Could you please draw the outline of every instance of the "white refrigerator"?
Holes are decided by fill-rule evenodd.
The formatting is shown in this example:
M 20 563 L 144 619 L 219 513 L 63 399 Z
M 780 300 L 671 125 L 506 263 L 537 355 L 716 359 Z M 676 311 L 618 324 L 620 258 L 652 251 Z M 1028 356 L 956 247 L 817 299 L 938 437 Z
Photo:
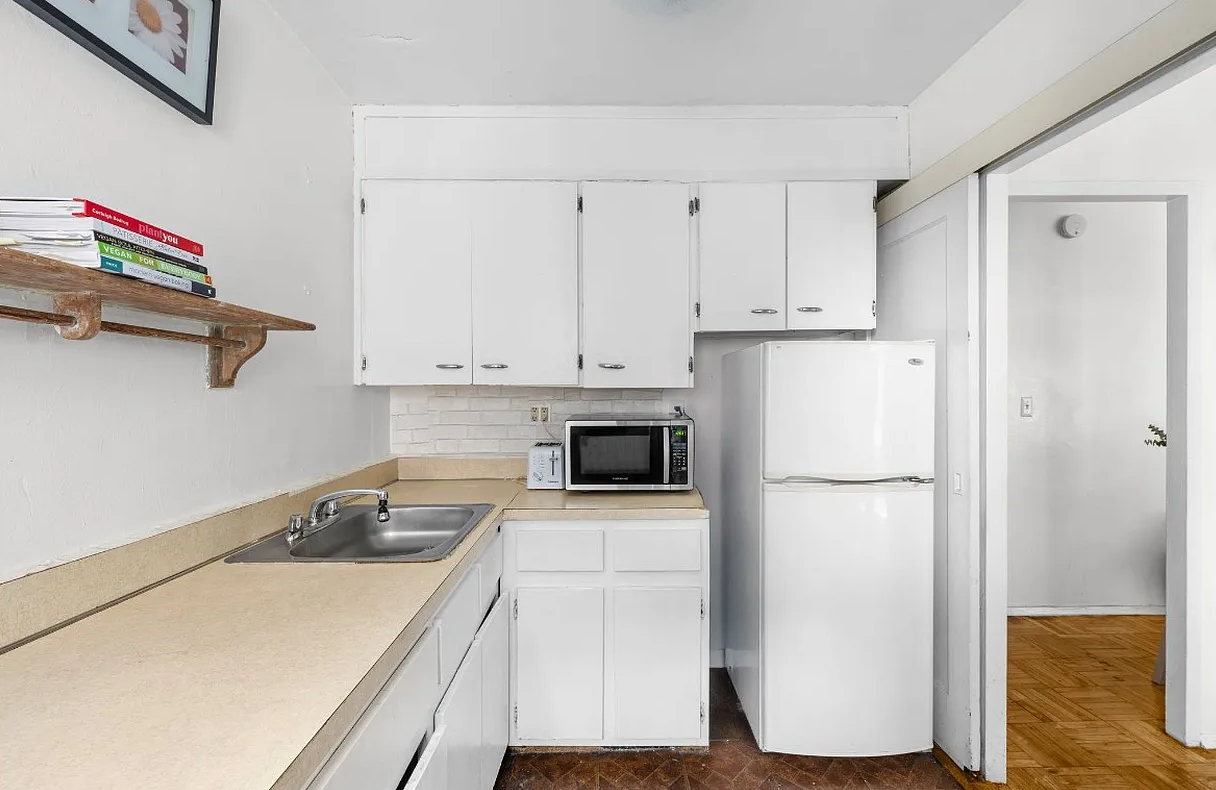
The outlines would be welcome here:
M 933 343 L 841 341 L 767 342 L 724 358 L 722 518 L 726 665 L 758 744 L 763 751 L 820 756 L 874 756 L 926 751 L 933 746 L 933 593 L 935 360 Z

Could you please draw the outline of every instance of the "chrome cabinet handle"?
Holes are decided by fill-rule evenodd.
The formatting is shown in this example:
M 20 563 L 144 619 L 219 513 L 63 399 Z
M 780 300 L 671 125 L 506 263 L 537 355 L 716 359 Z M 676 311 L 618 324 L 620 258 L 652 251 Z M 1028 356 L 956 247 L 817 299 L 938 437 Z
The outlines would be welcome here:
M 508 369 L 509 366 L 507 364 L 495 363 L 487 363 L 480 366 L 481 368 L 489 370 L 503 370 Z
M 798 307 L 796 311 L 803 313 L 818 313 L 823 312 L 823 308 L 816 306 L 811 306 L 807 307 Z
M 438 364 L 434 367 L 441 370 L 459 370 L 465 367 L 463 364 Z
M 610 370 L 622 370 L 626 368 L 625 364 L 603 363 L 599 363 L 599 367 L 603 369 Z
M 751 314 L 764 315 L 773 315 L 778 313 L 778 309 L 766 308 L 756 308 L 751 310 Z

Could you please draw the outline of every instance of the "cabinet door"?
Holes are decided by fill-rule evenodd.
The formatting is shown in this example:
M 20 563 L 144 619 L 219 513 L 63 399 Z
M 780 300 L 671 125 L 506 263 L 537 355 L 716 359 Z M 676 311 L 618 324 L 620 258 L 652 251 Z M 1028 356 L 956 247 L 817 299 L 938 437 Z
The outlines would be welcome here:
M 446 727 L 441 726 L 436 729 L 409 778 L 404 786 L 404 790 L 448 790 L 448 761 Z
M 689 362 L 692 353 L 689 190 L 685 184 L 632 182 L 628 183 L 591 182 L 583 184 L 583 384 L 587 387 L 613 387 L 682 388 L 690 386 Z
M 475 640 L 435 714 L 436 729 L 446 727 L 447 756 L 447 790 L 482 790 L 482 767 L 483 761 L 482 716 L 483 667 L 480 641 Z
M 577 184 L 550 182 L 484 182 L 471 185 L 477 194 L 473 238 L 472 310 L 473 320 L 473 383 L 492 385 L 578 385 L 578 235 Z
M 723 184 L 702 184 L 700 188 L 699 243 L 700 277 L 699 300 L 701 310 L 698 328 L 702 331 L 737 331 L 782 330 L 786 329 L 786 184 Z
M 364 218 L 361 278 L 363 352 L 367 364 L 362 378 L 365 384 L 391 385 L 472 383 L 470 288 L 472 245 L 472 194 L 468 183 L 372 180 L 363 182 L 362 193 L 367 206 Z
M 617 588 L 614 593 L 614 647 L 613 651 L 615 736 L 619 739 L 632 741 L 673 740 L 694 740 L 701 734 L 702 675 L 702 592 L 700 588 Z
M 482 766 L 482 790 L 493 790 L 508 745 L 510 716 L 509 707 L 509 622 L 507 614 L 507 598 L 500 597 L 481 629 L 480 641 L 483 673 L 482 716 L 483 761 Z
M 790 329 L 818 329 L 839 330 L 875 328 L 876 262 L 876 216 L 874 208 L 875 181 L 858 182 L 797 182 L 788 184 L 788 324 Z
M 530 741 L 561 740 L 594 743 L 603 738 L 604 591 L 602 587 L 564 587 L 560 588 L 520 588 L 515 591 L 514 659 L 511 663 L 515 678 L 516 739 Z

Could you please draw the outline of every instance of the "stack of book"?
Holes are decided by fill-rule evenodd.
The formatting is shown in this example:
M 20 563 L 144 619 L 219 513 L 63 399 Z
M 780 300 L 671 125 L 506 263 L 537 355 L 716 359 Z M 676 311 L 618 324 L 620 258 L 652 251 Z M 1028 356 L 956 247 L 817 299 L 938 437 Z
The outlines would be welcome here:
M 95 268 L 177 290 L 212 298 L 216 295 L 208 270 L 203 264 L 203 245 L 88 200 L 79 199 L 0 198 L 0 246 L 51 258 L 82 267 Z

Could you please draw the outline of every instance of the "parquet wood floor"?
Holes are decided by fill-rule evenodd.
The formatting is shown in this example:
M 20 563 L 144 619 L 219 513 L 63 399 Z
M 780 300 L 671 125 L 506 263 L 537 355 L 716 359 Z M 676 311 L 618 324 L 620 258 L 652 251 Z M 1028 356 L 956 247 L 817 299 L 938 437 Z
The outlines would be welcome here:
M 1216 750 L 1188 749 L 1164 733 L 1164 689 L 1150 682 L 1165 618 L 1149 616 L 1106 617 L 1010 618 L 1008 622 L 1009 667 L 1008 695 L 1008 790 L 1216 790 Z M 969 788 L 989 790 L 1000 786 L 961 777 Z

